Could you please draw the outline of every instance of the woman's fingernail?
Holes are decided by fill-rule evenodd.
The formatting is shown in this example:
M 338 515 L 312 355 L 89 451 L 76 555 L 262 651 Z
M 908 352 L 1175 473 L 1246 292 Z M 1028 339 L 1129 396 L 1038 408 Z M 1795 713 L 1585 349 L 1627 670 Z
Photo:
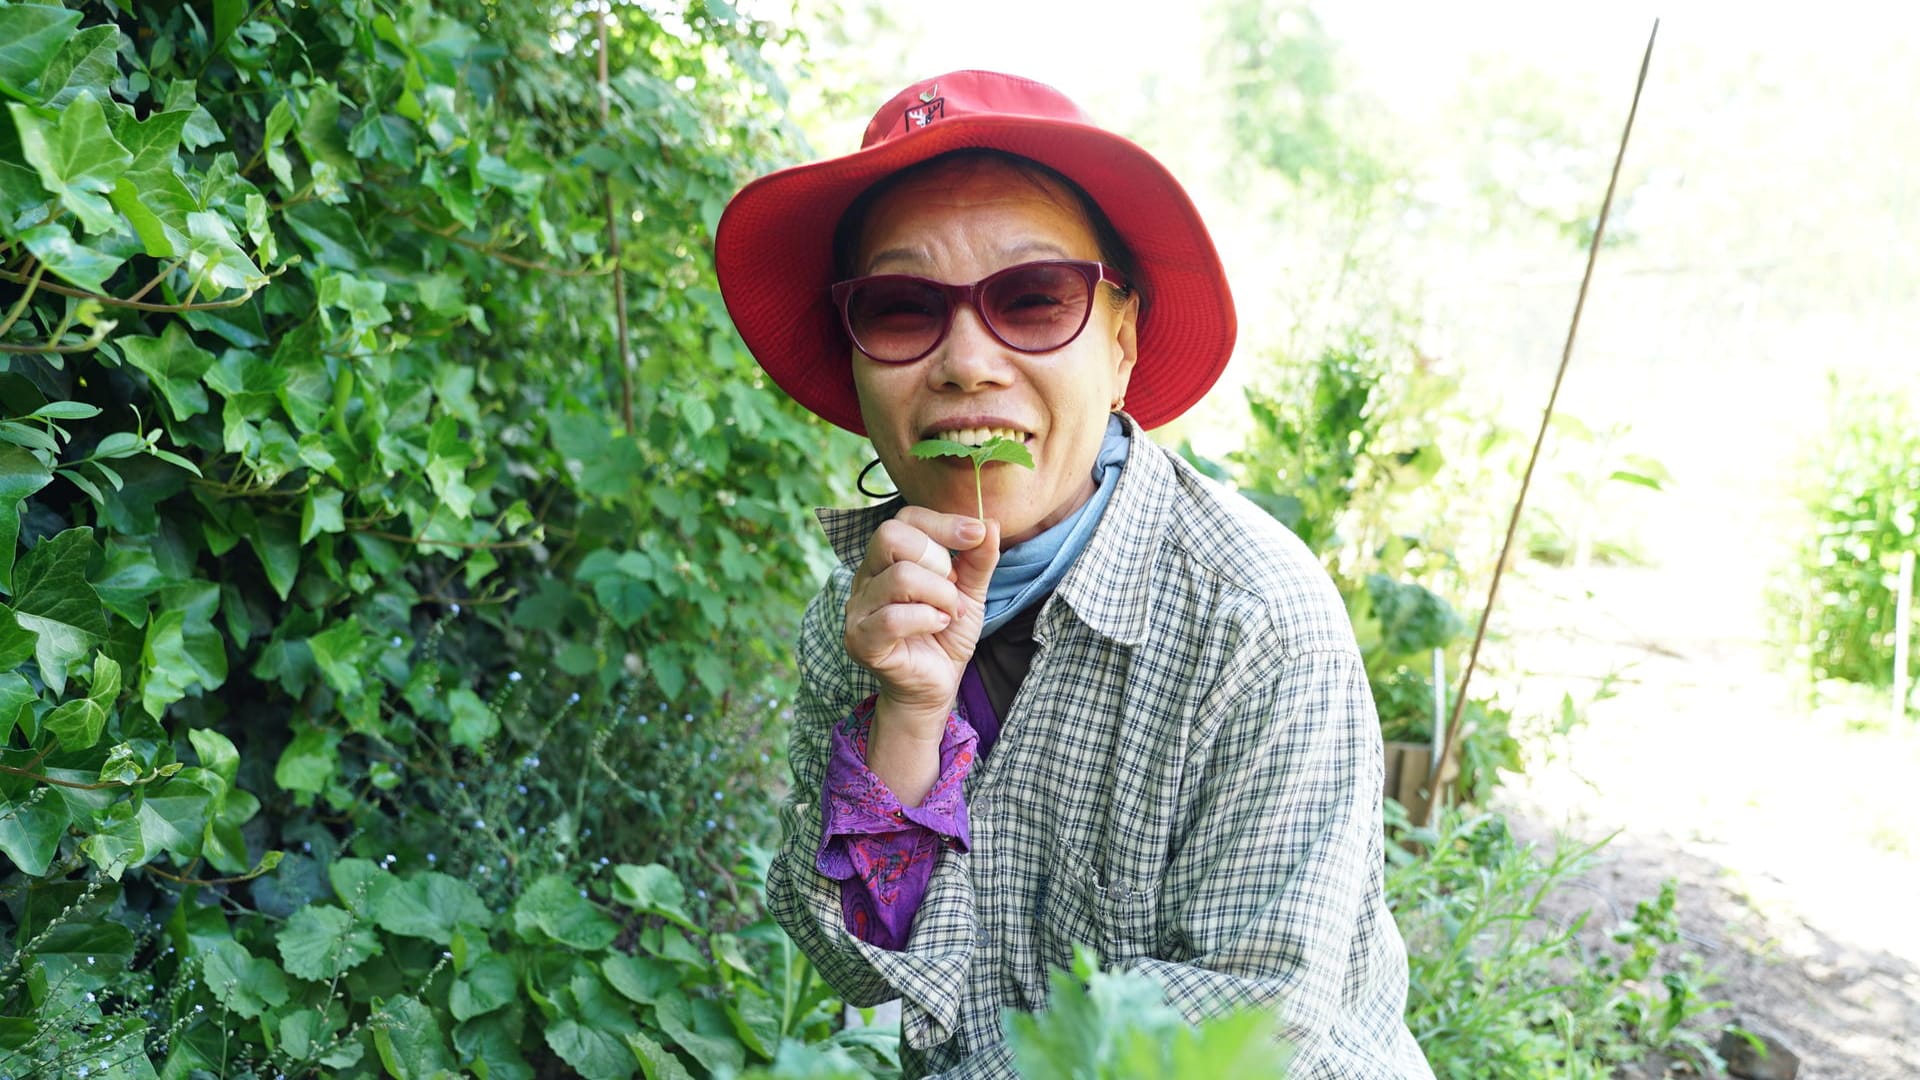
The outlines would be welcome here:
M 977 542 L 985 537 L 985 524 L 977 520 L 969 520 L 961 523 L 958 530 L 961 539 L 970 542 Z

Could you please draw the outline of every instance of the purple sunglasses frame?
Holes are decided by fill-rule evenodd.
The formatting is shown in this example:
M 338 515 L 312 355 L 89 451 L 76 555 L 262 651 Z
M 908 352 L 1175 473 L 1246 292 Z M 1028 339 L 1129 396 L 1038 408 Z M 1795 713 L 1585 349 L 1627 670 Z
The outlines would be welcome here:
M 1089 260 L 1037 260 L 1006 267 L 970 284 L 952 284 L 914 275 L 898 274 L 873 275 L 841 281 L 832 285 L 830 291 L 842 328 L 853 345 L 875 362 L 889 365 L 914 363 L 933 352 L 948 337 L 961 303 L 972 307 L 990 334 L 1007 347 L 1026 354 L 1040 354 L 1063 348 L 1077 339 L 1090 319 L 1095 294 L 1100 283 L 1112 284 L 1126 294 L 1130 289 L 1128 282 L 1103 263 Z M 1062 342 L 1040 349 L 1029 349 L 1008 341 L 977 301 L 984 289 L 1003 277 L 1037 267 L 1066 267 L 1078 272 L 1086 284 L 1088 295 L 1079 325 Z M 930 287 L 943 297 L 947 304 L 947 315 L 941 330 L 925 350 L 909 358 L 890 360 L 876 357 L 863 346 L 853 328 L 849 311 L 850 301 L 855 290 L 862 286 L 885 281 L 906 281 Z

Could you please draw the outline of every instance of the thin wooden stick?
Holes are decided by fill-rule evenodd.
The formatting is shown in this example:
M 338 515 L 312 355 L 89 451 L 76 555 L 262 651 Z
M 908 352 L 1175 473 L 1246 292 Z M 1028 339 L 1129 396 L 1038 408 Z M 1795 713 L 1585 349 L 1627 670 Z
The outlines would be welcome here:
M 1913 631 L 1912 609 L 1916 559 L 1915 552 L 1910 549 L 1902 553 L 1897 576 L 1894 635 L 1894 660 L 1891 714 L 1893 724 L 1897 726 L 1905 719 L 1909 684 L 1910 644 Z
M 1486 634 L 1500 584 L 1511 553 L 1529 488 L 1567 371 L 1625 155 L 1650 64 L 1659 24 L 1656 18 L 1650 34 L 1596 226 L 1556 376 L 1523 477 L 1474 638 L 1446 732 L 1440 744 L 1440 757 L 1435 763 L 1436 774 L 1457 736 L 1469 687 Z

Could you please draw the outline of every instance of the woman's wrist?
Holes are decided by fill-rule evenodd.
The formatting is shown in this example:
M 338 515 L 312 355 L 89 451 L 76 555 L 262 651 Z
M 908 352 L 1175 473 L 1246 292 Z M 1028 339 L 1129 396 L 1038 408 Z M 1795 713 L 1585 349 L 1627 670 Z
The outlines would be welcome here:
M 941 763 L 940 751 L 952 705 L 951 701 L 935 710 L 899 704 L 883 694 L 876 700 L 867 746 L 867 767 L 884 782 L 903 807 L 918 807 L 938 780 Z

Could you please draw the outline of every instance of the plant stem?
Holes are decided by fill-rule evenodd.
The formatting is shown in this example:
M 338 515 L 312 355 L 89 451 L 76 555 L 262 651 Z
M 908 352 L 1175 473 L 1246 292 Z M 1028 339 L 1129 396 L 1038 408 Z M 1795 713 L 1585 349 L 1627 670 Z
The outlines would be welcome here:
M 977 515 L 984 523 L 984 505 L 982 481 L 981 477 L 983 465 L 977 458 L 972 461 L 976 476 Z

